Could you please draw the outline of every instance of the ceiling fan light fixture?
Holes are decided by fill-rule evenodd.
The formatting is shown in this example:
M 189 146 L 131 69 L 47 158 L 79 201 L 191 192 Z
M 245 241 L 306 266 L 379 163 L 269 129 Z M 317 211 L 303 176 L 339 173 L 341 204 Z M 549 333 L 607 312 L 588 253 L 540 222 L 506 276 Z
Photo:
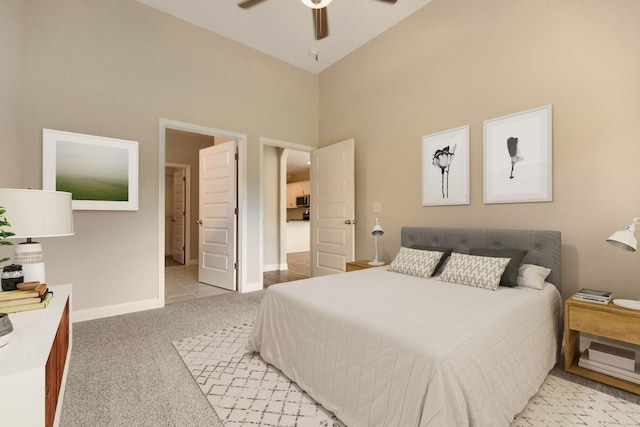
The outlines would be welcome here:
M 301 0 L 303 4 L 310 8 L 315 9 L 319 9 L 324 8 L 329 5 L 332 1 L 333 0 Z

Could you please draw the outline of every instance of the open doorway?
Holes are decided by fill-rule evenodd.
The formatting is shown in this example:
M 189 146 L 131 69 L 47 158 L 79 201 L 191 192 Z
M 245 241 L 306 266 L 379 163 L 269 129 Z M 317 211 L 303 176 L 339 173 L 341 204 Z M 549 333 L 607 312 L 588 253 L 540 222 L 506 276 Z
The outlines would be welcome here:
M 310 152 L 314 148 L 286 142 L 261 138 L 260 162 L 261 168 L 261 226 L 260 259 L 262 286 L 266 287 L 273 284 L 310 277 L 310 208 L 309 204 L 310 184 Z
M 233 178 L 237 183 L 237 226 L 234 231 L 237 241 L 236 261 L 234 266 L 239 292 L 250 291 L 243 288 L 246 283 L 246 273 L 244 268 L 247 257 L 244 250 L 246 237 L 243 231 L 246 227 L 246 214 L 244 208 L 246 204 L 246 135 L 175 121 L 160 119 L 160 193 L 159 210 L 160 216 L 159 249 L 160 265 L 158 294 L 161 302 L 167 303 L 203 296 L 218 292 L 229 292 L 223 289 L 210 287 L 198 289 L 199 250 L 198 243 L 200 230 L 196 223 L 199 209 L 198 188 L 199 158 L 200 150 L 218 144 L 223 145 L 232 140 L 237 142 L 237 172 Z M 181 277 L 176 280 L 191 282 L 197 292 L 182 296 L 168 294 L 166 285 L 169 280 L 166 276 L 165 260 L 168 253 L 166 246 L 169 239 L 166 235 L 168 227 L 166 223 L 168 217 L 166 203 L 168 190 L 166 186 L 173 187 L 173 181 L 168 181 L 167 166 L 176 169 L 176 165 L 180 167 L 187 165 L 190 169 L 190 187 L 185 191 L 184 212 L 184 263 L 178 265 L 182 270 Z

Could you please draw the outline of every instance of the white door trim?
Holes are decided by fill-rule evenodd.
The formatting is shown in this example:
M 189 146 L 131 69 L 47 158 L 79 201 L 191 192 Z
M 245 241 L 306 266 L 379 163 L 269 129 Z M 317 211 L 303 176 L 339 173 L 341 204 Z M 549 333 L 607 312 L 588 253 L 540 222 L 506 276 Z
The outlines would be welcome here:
M 264 147 L 265 145 L 306 152 L 310 152 L 318 147 L 310 146 L 294 143 L 279 140 L 260 136 L 259 141 L 259 214 L 258 228 L 259 240 L 259 285 L 261 290 L 264 285 L 263 281 L 264 245 L 264 232 L 263 228 L 264 214 L 264 203 L 263 169 L 264 167 L 263 163 Z M 281 241 L 283 241 L 283 236 L 286 225 L 286 201 L 282 201 L 280 209 L 280 219 Z M 280 184 L 280 194 L 286 194 L 286 175 L 284 178 L 284 187 L 283 184 L 283 176 L 281 171 Z M 285 264 L 281 258 L 280 265 Z M 285 261 L 286 259 L 286 250 L 285 252 Z M 283 252 L 281 248 L 281 256 Z
M 164 118 L 159 118 L 159 156 L 158 172 L 159 178 L 158 197 L 159 201 L 158 206 L 158 306 L 163 308 L 165 297 L 164 262 L 164 203 L 165 179 L 164 170 L 166 158 L 166 141 L 165 137 L 167 129 L 172 129 L 207 135 L 234 139 L 238 141 L 238 207 L 239 211 L 238 218 L 238 259 L 239 263 L 238 276 L 238 289 L 240 293 L 249 291 L 247 281 L 247 274 L 246 270 L 247 264 L 247 214 L 246 210 L 247 202 L 247 135 L 240 133 L 203 126 Z

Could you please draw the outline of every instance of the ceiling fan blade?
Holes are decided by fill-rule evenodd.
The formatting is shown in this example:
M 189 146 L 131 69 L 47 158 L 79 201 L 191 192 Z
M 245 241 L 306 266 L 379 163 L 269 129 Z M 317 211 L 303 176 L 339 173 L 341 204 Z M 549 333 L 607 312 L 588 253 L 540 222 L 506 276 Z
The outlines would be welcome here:
M 315 9 L 311 9 L 313 14 L 314 25 L 315 35 L 315 39 L 318 40 L 325 38 L 329 35 L 326 6 L 325 8 Z
M 389 3 L 394 4 L 398 1 L 396 0 L 379 0 L 382 1 Z
M 242 2 L 237 5 L 241 8 L 249 8 L 258 4 L 266 0 L 246 0 Z

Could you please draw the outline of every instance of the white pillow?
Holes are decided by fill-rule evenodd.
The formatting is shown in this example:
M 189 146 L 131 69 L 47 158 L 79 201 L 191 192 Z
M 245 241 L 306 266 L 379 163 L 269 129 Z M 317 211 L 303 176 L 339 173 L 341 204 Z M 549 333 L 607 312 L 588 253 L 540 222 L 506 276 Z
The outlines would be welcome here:
M 414 249 L 402 247 L 390 265 L 388 271 L 411 275 L 423 278 L 430 278 L 439 261 L 443 254 L 442 252 Z
M 523 264 L 518 267 L 517 284 L 520 286 L 522 286 L 540 290 L 551 271 L 552 270 L 541 266 L 529 264 Z
M 500 279 L 511 258 L 503 258 L 479 256 L 456 253 L 452 253 L 449 260 L 440 277 L 440 281 L 450 282 L 493 290 L 497 289 L 500 283 Z

